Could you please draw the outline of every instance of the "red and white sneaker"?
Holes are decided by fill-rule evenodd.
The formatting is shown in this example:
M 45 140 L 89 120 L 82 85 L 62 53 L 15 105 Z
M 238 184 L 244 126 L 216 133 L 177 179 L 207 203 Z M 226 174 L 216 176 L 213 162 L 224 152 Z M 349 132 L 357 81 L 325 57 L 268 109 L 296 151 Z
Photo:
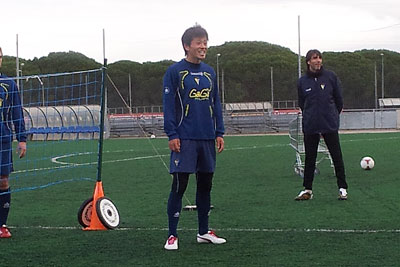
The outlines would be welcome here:
M 302 191 L 301 191 L 297 197 L 294 199 L 297 201 L 309 200 L 313 198 L 313 195 L 312 190 L 308 190 L 306 189 Z
M 172 235 L 171 235 L 166 242 L 164 246 L 165 249 L 168 250 L 177 250 L 178 248 L 178 238 Z
M 226 243 L 226 239 L 218 237 L 215 233 L 214 231 L 207 231 L 209 232 L 203 235 L 197 234 L 197 242 L 200 243 L 204 243 L 221 244 Z
M 0 238 L 10 238 L 12 236 L 9 230 L 6 225 L 2 225 L 0 228 Z

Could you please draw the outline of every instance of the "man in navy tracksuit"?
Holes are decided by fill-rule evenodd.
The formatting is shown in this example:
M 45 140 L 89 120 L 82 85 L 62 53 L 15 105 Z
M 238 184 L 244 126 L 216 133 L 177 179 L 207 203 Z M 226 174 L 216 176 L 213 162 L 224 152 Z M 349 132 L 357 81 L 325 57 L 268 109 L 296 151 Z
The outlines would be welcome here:
M 307 73 L 299 79 L 297 84 L 299 105 L 302 111 L 303 119 L 302 124 L 304 136 L 305 154 L 305 159 L 304 178 L 303 182 L 304 190 L 299 193 L 295 200 L 307 200 L 313 197 L 312 189 L 318 146 L 321 136 L 323 137 L 333 161 L 339 190 L 339 200 L 347 200 L 347 186 L 344 166 L 338 133 L 339 127 L 339 116 L 343 107 L 342 91 L 340 82 L 336 74 L 322 67 L 322 56 L 319 50 L 309 50 L 306 56 Z
M 187 186 L 190 173 L 195 173 L 197 182 L 196 203 L 198 214 L 198 226 L 197 243 L 225 244 L 226 240 L 215 235 L 214 231 L 209 231 L 208 224 L 208 216 L 210 209 L 210 196 L 213 175 L 216 163 L 216 146 L 219 152 L 223 152 L 224 146 L 223 134 L 224 130 L 222 112 L 215 72 L 210 66 L 202 62 L 205 58 L 207 51 L 208 34 L 201 26 L 195 25 L 185 31 L 182 37 L 182 43 L 186 57 L 169 67 L 164 77 L 163 85 L 164 89 L 163 96 L 164 129 L 169 139 L 169 147 L 171 151 L 170 164 L 170 171 L 173 179 L 167 207 L 169 227 L 168 239 L 163 247 L 168 250 L 178 250 L 178 242 L 177 227 L 182 206 L 182 198 Z
M 18 144 L 17 148 L 19 153 L 20 158 L 24 157 L 26 152 L 26 136 L 24 119 L 20 96 L 16 83 L 10 78 L 0 73 L 0 238 L 11 238 L 11 233 L 6 225 L 10 208 L 11 196 L 9 181 L 9 175 L 13 170 L 12 147 L 13 136 L 12 125 L 14 126 L 16 138 L 18 140 Z M 2 64 L 3 54 L 0 46 L 0 68 Z

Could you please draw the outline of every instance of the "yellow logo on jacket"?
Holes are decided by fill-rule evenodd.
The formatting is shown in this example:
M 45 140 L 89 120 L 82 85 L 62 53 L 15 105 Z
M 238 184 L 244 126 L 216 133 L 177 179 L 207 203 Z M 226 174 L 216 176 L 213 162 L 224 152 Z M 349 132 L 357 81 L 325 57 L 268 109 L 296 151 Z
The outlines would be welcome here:
M 210 95 L 210 91 L 212 91 L 208 88 L 205 88 L 199 91 L 198 90 L 194 88 L 189 93 L 189 97 L 198 100 L 208 100 Z

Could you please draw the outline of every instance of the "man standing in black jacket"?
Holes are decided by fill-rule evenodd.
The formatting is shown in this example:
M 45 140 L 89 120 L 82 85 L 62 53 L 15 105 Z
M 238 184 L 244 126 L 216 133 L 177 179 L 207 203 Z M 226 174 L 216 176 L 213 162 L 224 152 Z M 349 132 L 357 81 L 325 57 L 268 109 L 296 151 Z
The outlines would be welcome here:
M 304 178 L 303 182 L 304 190 L 299 193 L 295 200 L 307 200 L 312 199 L 313 195 L 312 190 L 319 141 L 321 136 L 323 137 L 333 161 L 339 190 L 339 200 L 347 200 L 347 186 L 345 172 L 338 132 L 339 128 L 339 116 L 343 108 L 343 102 L 341 85 L 339 80 L 335 73 L 324 69 L 322 65 L 322 55 L 320 51 L 314 49 L 309 51 L 306 56 L 307 73 L 299 79 L 297 84 L 299 105 L 302 111 L 303 117 L 302 125 L 304 137 L 305 155 L 305 159 Z

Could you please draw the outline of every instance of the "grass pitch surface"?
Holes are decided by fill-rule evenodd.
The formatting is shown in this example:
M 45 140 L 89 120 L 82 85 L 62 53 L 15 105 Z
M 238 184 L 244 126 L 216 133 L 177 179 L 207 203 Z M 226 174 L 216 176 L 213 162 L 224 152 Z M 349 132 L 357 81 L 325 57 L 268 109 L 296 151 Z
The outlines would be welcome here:
M 182 211 L 179 227 L 179 251 L 164 251 L 163 246 L 167 236 L 166 204 L 170 188 L 171 178 L 167 170 L 169 162 L 167 139 L 113 139 L 105 141 L 102 178 L 105 195 L 111 199 L 119 209 L 121 221 L 118 230 L 98 231 L 82 231 L 77 220 L 77 211 L 83 201 L 92 196 L 96 177 L 91 173 L 93 179 L 59 184 L 42 189 L 17 192 L 12 195 L 12 207 L 8 221 L 13 238 L 0 240 L 0 253 L 4 266 L 193 266 L 197 265 L 228 266 L 400 266 L 400 190 L 399 168 L 400 148 L 400 133 L 375 133 L 371 134 L 341 134 L 341 142 L 349 187 L 349 200 L 339 202 L 335 177 L 328 161 L 323 161 L 318 167 L 321 173 L 314 178 L 314 199 L 297 203 L 294 198 L 302 188 L 302 179 L 294 173 L 295 152 L 289 145 L 289 137 L 285 135 L 255 136 L 237 136 L 225 138 L 225 151 L 217 156 L 217 170 L 215 174 L 212 195 L 213 210 L 210 215 L 210 227 L 216 230 L 217 234 L 226 238 L 228 242 L 222 245 L 196 244 L 197 214 L 193 211 Z M 192 176 L 182 204 L 194 204 L 195 192 L 194 178 Z M 370 171 L 362 171 L 359 164 L 362 157 L 368 155 L 375 159 L 375 168 Z

